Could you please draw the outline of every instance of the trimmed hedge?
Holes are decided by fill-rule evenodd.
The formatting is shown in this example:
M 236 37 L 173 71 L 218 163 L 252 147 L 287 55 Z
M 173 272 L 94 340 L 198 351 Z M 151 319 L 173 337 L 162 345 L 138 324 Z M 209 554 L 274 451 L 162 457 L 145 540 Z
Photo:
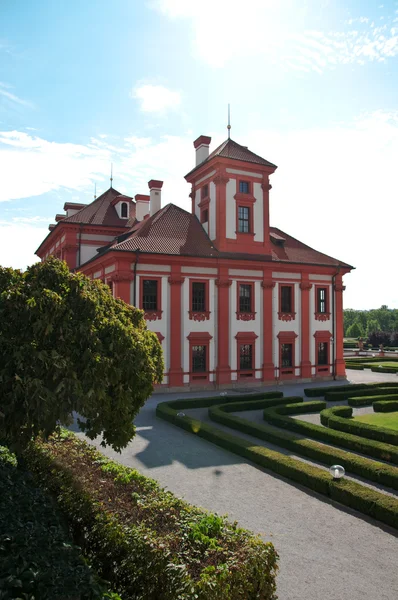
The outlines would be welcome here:
M 350 391 L 367 389 L 388 387 L 393 388 L 398 388 L 398 382 L 377 382 L 379 383 L 363 384 L 350 384 L 338 386 L 331 386 L 315 388 L 308 388 L 304 389 L 305 396 L 310 397 L 324 397 L 326 393 L 331 392 L 342 391 Z
M 17 599 L 34 599 L 47 600 L 81 598 L 87 600 L 101 600 L 105 598 L 121 599 L 117 595 L 108 594 L 103 584 L 82 558 L 79 547 L 74 546 L 61 513 L 57 508 L 52 498 L 35 485 L 32 476 L 18 464 L 15 456 L 10 453 L 6 447 L 0 445 L 0 598 L 6 600 Z
M 398 367 L 389 367 L 378 366 L 374 367 L 371 367 L 371 371 L 373 372 L 384 373 L 392 373 L 390 374 L 398 373 Z
M 384 400 L 388 401 L 389 400 L 393 401 L 398 399 L 398 394 L 390 394 L 386 395 L 362 396 L 357 397 L 355 396 L 348 399 L 348 405 L 355 407 L 359 407 L 368 406 L 372 405 L 375 401 L 380 400 Z
M 374 412 L 383 412 L 385 413 L 398 411 L 398 401 L 389 400 L 378 400 L 373 403 L 373 408 Z
M 359 370 L 364 370 L 364 366 L 359 364 L 352 364 L 346 363 L 346 369 Z
M 396 386 L 391 387 L 375 388 L 368 388 L 356 390 L 336 391 L 332 391 L 326 392 L 324 397 L 327 402 L 343 401 L 353 397 L 359 398 L 360 397 L 377 397 L 395 394 L 397 394 L 398 390 Z
M 338 446 L 384 461 L 398 464 L 398 448 L 392 445 L 368 439 L 355 435 L 346 433 L 297 419 L 290 418 L 287 414 L 299 414 L 296 412 L 286 412 L 282 416 L 278 410 L 279 414 L 272 415 L 268 414 L 266 420 L 270 423 L 315 439 Z M 347 416 L 351 416 L 352 410 L 350 407 L 342 406 L 340 407 L 334 407 L 342 411 L 346 410 L 351 412 Z M 325 408 L 326 404 L 324 402 L 320 409 L 321 410 Z M 310 403 L 303 403 L 305 405 Z
M 62 441 L 53 439 L 46 443 L 36 441 L 27 451 L 26 458 L 32 471 L 43 486 L 55 494 L 59 503 L 84 551 L 94 566 L 111 584 L 125 600 L 156 600 L 161 596 L 162 600 L 208 600 L 275 599 L 275 580 L 278 556 L 272 544 L 263 542 L 257 537 L 218 516 L 192 506 L 160 488 L 157 483 L 133 470 L 110 460 L 83 441 L 69 433 Z
M 323 469 L 266 448 L 262 446 L 254 446 L 252 442 L 230 434 L 202 421 L 188 417 L 178 417 L 171 401 L 158 404 L 156 411 L 157 416 L 166 420 L 189 432 L 232 452 L 278 474 L 354 509 L 398 529 L 398 499 L 384 494 L 348 479 L 344 479 L 336 481 L 331 478 L 329 473 Z M 186 401 L 185 408 L 189 408 L 191 401 Z
M 358 456 L 351 453 L 310 440 L 301 438 L 294 434 L 271 427 L 264 424 L 259 424 L 227 413 L 242 411 L 246 409 L 240 402 L 231 404 L 209 407 L 209 415 L 212 420 L 253 436 L 265 441 L 272 443 L 292 451 L 297 454 L 320 462 L 328 466 L 337 462 L 344 464 L 347 469 L 354 473 L 367 479 L 393 488 L 398 490 L 398 468 Z M 264 419 L 278 415 L 317 412 L 327 406 L 323 400 L 303 403 L 285 405 L 264 409 Z
M 339 412 L 337 409 L 350 407 L 332 407 L 321 412 L 321 422 L 327 427 L 341 431 L 343 431 L 374 440 L 398 446 L 398 432 L 391 429 L 375 426 L 352 419 L 352 409 L 351 409 L 351 414 Z

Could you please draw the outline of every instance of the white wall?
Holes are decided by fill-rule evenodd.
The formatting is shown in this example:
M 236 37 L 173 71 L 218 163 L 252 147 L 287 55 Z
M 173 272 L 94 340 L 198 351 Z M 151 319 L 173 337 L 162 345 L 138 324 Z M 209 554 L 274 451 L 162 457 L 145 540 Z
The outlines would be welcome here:
M 80 262 L 81 266 L 83 264 L 98 254 L 97 251 L 97 246 L 93 245 L 89 245 L 81 244 L 80 251 Z M 78 252 L 77 254 L 77 260 L 78 258 Z
M 230 290 L 230 365 L 232 370 L 238 369 L 237 344 L 236 335 L 240 332 L 254 332 L 257 336 L 255 343 L 255 368 L 260 369 L 262 365 L 262 339 L 263 339 L 261 326 L 262 298 L 262 290 L 260 281 L 254 282 L 255 307 L 255 319 L 249 321 L 237 320 L 237 287 L 238 283 L 253 282 L 249 279 L 240 278 L 233 281 Z M 261 378 L 261 371 L 256 374 L 256 378 Z M 236 374 L 232 374 L 232 379 L 236 380 Z
M 209 189 L 210 198 L 209 209 L 209 223 L 210 229 L 208 232 L 210 239 L 213 240 L 216 238 L 216 186 L 214 182 L 210 182 Z
M 285 279 L 277 281 L 272 293 L 273 307 L 272 311 L 273 319 L 273 360 L 275 367 L 279 367 L 279 338 L 277 337 L 280 332 L 287 331 L 293 331 L 298 336 L 295 340 L 295 354 L 294 359 L 295 365 L 300 365 L 301 359 L 300 337 L 301 333 L 301 291 L 298 282 Z M 295 319 L 291 321 L 283 321 L 278 319 L 279 305 L 279 283 L 286 284 L 293 284 L 294 288 L 294 295 Z M 300 369 L 297 368 L 295 374 L 300 376 Z
M 324 282 L 330 281 L 331 277 L 312 275 L 310 275 L 310 281 L 312 285 L 310 292 L 310 358 L 311 364 L 315 365 L 316 361 L 316 354 L 315 339 L 314 335 L 316 331 L 325 331 L 333 333 L 332 308 L 333 301 L 332 300 L 332 285 Z M 316 300 L 315 293 L 315 285 L 321 285 L 328 289 L 328 296 L 329 304 L 327 308 L 330 313 L 330 319 L 326 321 L 319 321 L 315 319 Z M 329 345 L 329 362 L 332 363 L 332 342 Z M 313 365 L 311 374 L 316 375 L 316 369 Z M 329 371 L 332 373 L 332 366 Z
M 236 202 L 234 197 L 236 193 L 236 180 L 230 178 L 226 186 L 226 237 L 230 239 L 236 239 Z
M 263 194 L 262 189 L 260 183 L 255 182 L 253 185 L 253 190 L 256 201 L 253 206 L 254 213 L 253 217 L 254 219 L 254 241 L 260 242 L 264 242 L 264 220 L 263 213 L 264 215 L 263 204 Z
M 209 279 L 209 304 L 210 316 L 209 320 L 201 321 L 189 320 L 189 314 L 190 306 L 189 302 L 190 296 L 190 278 L 186 277 L 182 287 L 182 363 L 184 372 L 190 371 L 190 354 L 189 350 L 190 344 L 187 338 L 190 333 L 204 332 L 208 332 L 212 337 L 209 344 L 208 361 L 208 368 L 210 371 L 215 369 L 215 327 L 216 319 L 214 298 L 216 291 L 214 279 Z M 189 375 L 184 376 L 185 383 L 189 383 Z M 213 381 L 213 376 L 210 376 L 210 381 Z M 200 277 L 200 279 L 207 279 L 206 277 Z

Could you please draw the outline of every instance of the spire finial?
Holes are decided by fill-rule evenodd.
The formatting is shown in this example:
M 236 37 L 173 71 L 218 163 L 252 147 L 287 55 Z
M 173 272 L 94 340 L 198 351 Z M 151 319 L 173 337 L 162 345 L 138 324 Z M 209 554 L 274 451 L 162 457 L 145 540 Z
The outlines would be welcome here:
M 228 104 L 228 123 L 227 127 L 228 133 L 228 139 L 230 139 L 230 132 L 231 128 L 230 121 L 230 104 Z
M 112 187 L 113 177 L 113 163 L 111 163 L 111 169 L 110 184 L 111 189 L 113 186 Z
M 96 195 L 96 181 L 95 184 L 94 196 L 94 200 L 95 200 L 97 196 Z

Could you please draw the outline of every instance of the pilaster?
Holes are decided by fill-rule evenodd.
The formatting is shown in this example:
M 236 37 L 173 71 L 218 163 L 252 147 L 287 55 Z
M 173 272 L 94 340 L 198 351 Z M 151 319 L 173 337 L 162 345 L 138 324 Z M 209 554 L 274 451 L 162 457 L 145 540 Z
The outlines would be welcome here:
M 182 285 L 185 279 L 181 274 L 181 266 L 174 266 L 168 279 L 170 287 L 170 329 L 169 362 L 170 366 L 169 371 L 169 387 L 183 386 L 182 353 Z
M 230 332 L 230 288 L 232 281 L 228 276 L 228 268 L 219 268 L 218 278 L 215 282 L 218 290 L 217 315 L 217 327 L 218 331 L 217 344 L 217 357 L 216 378 L 218 385 L 227 384 L 231 382 L 231 370 L 229 362 Z
M 273 381 L 275 378 L 275 369 L 273 361 L 273 325 L 272 321 L 273 317 L 272 312 L 272 303 L 273 289 L 275 286 L 275 282 L 268 276 L 264 272 L 264 278 L 261 284 L 263 291 L 263 370 L 263 381 Z
M 309 283 L 308 276 L 303 276 L 300 284 L 301 296 L 301 332 L 300 336 L 301 340 L 301 378 L 311 378 L 310 346 L 310 307 L 309 294 L 312 287 L 312 283 Z

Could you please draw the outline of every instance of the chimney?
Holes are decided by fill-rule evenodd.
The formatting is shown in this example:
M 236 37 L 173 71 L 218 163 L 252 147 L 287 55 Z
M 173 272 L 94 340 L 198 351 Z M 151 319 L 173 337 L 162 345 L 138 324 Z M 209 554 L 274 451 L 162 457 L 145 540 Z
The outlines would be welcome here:
M 211 140 L 211 137 L 202 135 L 194 141 L 194 145 L 196 152 L 196 166 L 202 163 L 209 155 L 209 148 Z
M 136 209 L 136 219 L 141 222 L 145 217 L 145 216 L 149 214 L 150 210 L 150 195 L 137 194 L 135 195 Z
M 161 206 L 161 189 L 163 185 L 163 181 L 153 180 L 149 180 L 148 184 L 150 191 L 150 215 L 152 216 L 160 210 Z

